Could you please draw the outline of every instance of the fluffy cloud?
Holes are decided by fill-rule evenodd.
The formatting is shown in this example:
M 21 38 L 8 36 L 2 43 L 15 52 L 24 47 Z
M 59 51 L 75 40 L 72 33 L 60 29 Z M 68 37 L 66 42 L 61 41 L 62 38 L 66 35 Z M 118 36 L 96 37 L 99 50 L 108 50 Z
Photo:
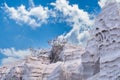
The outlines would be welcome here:
M 84 43 L 85 44 L 88 37 L 89 37 L 89 32 L 87 31 L 91 28 L 89 27 L 92 26 L 94 22 L 95 21 L 90 19 L 91 15 L 87 13 L 87 12 L 83 10 L 78 8 L 78 5 L 74 4 L 75 5 L 70 5 L 68 1 L 66 0 L 56 0 L 56 2 L 50 4 L 54 6 L 54 9 L 51 10 L 55 11 L 51 13 L 55 15 L 53 15 L 51 16 L 57 18 L 54 16 L 61 16 L 56 12 L 60 12 L 62 13 L 62 17 L 60 18 L 63 18 L 65 22 L 67 22 L 72 28 L 70 32 L 69 31 L 66 35 L 62 35 L 59 37 L 63 37 L 67 39 L 68 39 L 73 42 L 78 42 L 80 44 Z M 9 17 L 19 23 L 24 23 L 29 25 L 34 28 L 39 27 L 43 24 L 46 23 L 47 23 L 47 19 L 50 18 L 50 14 L 48 14 L 52 12 L 46 7 L 39 6 L 35 7 L 32 0 L 30 0 L 30 4 L 32 7 L 27 10 L 24 5 L 22 5 L 16 8 L 12 7 L 9 7 L 6 3 L 5 6 L 5 10 L 9 15 Z M 2 64 L 7 64 L 11 62 L 18 61 L 19 59 L 23 59 L 26 56 L 31 54 L 30 50 L 29 49 L 25 50 L 16 50 L 13 48 L 9 48 L 11 49 L 0 49 L 0 52 L 7 56 L 7 58 L 5 58 L 2 60 Z
M 90 29 L 90 26 L 92 26 L 94 22 L 95 21 L 90 19 L 91 15 L 87 13 L 87 12 L 83 10 L 78 8 L 78 5 L 74 4 L 75 5 L 70 5 L 68 1 L 66 0 L 56 0 L 56 1 L 55 3 L 51 3 L 51 6 L 52 4 L 55 8 L 55 10 L 60 12 L 64 15 L 61 15 L 66 18 L 64 20 L 68 23 L 73 27 L 71 31 L 64 36 L 65 38 L 71 40 L 73 42 L 77 42 L 81 44 L 82 41 L 87 40 L 88 36 L 89 38 L 89 34 L 88 30 Z
M 40 5 L 36 7 L 35 6 L 32 0 L 29 0 L 29 4 L 32 6 L 28 9 L 25 9 L 27 8 L 23 5 L 20 6 L 16 8 L 12 7 L 9 7 L 6 3 L 5 5 L 5 9 L 7 10 L 5 10 L 9 15 L 10 18 L 17 21 L 19 23 L 25 23 L 33 27 L 34 28 L 39 27 L 43 24 L 47 23 L 48 19 L 52 18 L 53 20 L 51 21 L 50 22 L 54 21 L 54 19 L 59 19 L 56 21 L 60 21 L 68 23 L 72 28 L 72 30 L 68 33 L 65 35 L 63 36 L 67 39 L 68 39 L 73 42 L 77 42 L 81 44 L 81 42 L 87 40 L 88 36 L 89 38 L 89 33 L 88 31 L 93 24 L 94 22 L 94 20 L 91 20 L 91 15 L 89 14 L 85 11 L 81 9 L 80 10 L 77 4 L 70 5 L 69 2 L 70 1 L 64 0 L 55 0 L 57 1 L 50 4 L 51 5 L 54 7 L 52 9 L 48 9 L 48 7 L 44 7 Z
M 70 5 L 68 0 L 56 0 L 56 2 L 49 4 L 53 6 L 53 8 L 52 9 L 48 9 L 48 7 L 44 7 L 40 5 L 39 6 L 35 6 L 33 2 L 33 0 L 29 0 L 29 4 L 31 7 L 27 9 L 24 5 L 22 5 L 16 8 L 14 7 L 9 7 L 6 3 L 4 8 L 5 10 L 5 11 L 11 19 L 15 20 L 17 23 L 22 24 L 27 24 L 33 28 L 35 28 L 39 27 L 43 24 L 47 24 L 49 20 L 47 19 L 51 18 L 58 19 L 57 21 L 63 20 L 61 21 L 64 22 L 65 22 L 72 27 L 71 31 L 66 34 L 58 36 L 61 38 L 63 38 L 63 37 L 69 40 L 74 43 L 85 44 L 87 39 L 88 39 L 89 35 L 89 30 L 93 25 L 94 21 L 95 20 L 91 19 L 91 15 L 85 11 L 79 8 L 77 4 Z M 23 50 L 17 50 L 13 48 L 10 48 L 6 49 L 0 49 L 0 52 L 8 57 L 2 60 L 2 64 L 7 64 L 11 62 L 18 61 L 19 59 L 23 59 L 26 56 L 31 54 L 30 50 L 29 49 Z
M 19 59 L 12 57 L 7 57 L 9 58 L 4 58 L 1 63 L 3 65 L 8 64 L 6 65 L 14 63 L 18 61 L 19 61 Z
M 34 7 L 34 5 L 32 1 L 33 0 L 29 0 L 31 1 L 29 2 L 32 7 L 28 8 L 30 9 L 25 9 L 27 8 L 23 5 L 20 6 L 16 8 L 12 7 L 10 7 L 6 4 L 5 3 L 5 7 L 4 7 L 7 14 L 8 12 L 9 17 L 14 20 L 18 23 L 24 23 L 29 25 L 33 28 L 39 27 L 43 24 L 47 23 L 47 19 L 49 18 L 49 15 L 48 15 L 50 11 L 50 9 L 49 11 L 47 7 L 44 7 L 40 5 L 36 7 Z
M 23 59 L 27 56 L 31 54 L 31 51 L 29 49 L 23 50 L 16 50 L 13 48 L 8 48 L 4 49 L 0 49 L 0 53 L 4 54 L 4 55 L 8 57 L 6 59 L 5 57 L 2 61 L 2 64 L 7 64 L 13 62 L 15 62 L 21 59 Z

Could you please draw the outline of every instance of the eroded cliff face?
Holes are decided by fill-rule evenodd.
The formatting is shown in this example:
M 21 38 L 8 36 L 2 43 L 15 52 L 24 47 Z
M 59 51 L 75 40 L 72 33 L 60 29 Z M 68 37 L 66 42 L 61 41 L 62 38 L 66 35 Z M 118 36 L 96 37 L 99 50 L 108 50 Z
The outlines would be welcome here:
M 92 79 L 89 80 L 120 80 L 120 3 L 113 2 L 108 4 L 106 5 L 108 6 L 105 6 L 100 14 L 96 19 L 95 25 L 96 29 L 94 29 L 93 33 L 93 37 L 89 42 L 88 48 L 92 47 L 93 46 L 91 45 L 92 43 L 95 48 L 90 49 L 89 52 L 94 53 L 94 55 L 95 55 L 97 59 L 96 60 L 100 59 L 99 64 L 100 62 L 100 72 L 94 76 L 90 78 Z
M 21 61 L 11 65 L 7 65 L 3 67 L 0 68 L 0 80 L 120 80 L 120 8 L 120 4 L 113 1 L 114 2 L 108 3 L 107 2 L 107 6 L 104 7 L 102 11 L 96 19 L 95 26 L 95 30 L 94 28 L 91 34 L 92 37 L 91 38 L 88 42 L 88 44 L 86 48 L 83 48 L 79 46 L 68 43 L 66 41 L 62 40 L 62 41 L 57 40 L 52 42 L 52 48 L 51 50 L 47 50 L 37 51 L 39 52 L 33 51 L 33 53 L 34 55 L 26 57 L 26 59 L 22 60 Z
M 5 66 L 0 69 L 1 76 L 0 79 L 3 80 L 81 80 L 82 78 L 82 71 L 81 60 L 81 56 L 84 52 L 84 49 L 79 46 L 74 45 L 70 44 L 65 44 L 64 46 L 60 44 L 57 44 L 53 46 L 55 47 L 50 50 L 52 51 L 43 51 L 37 54 L 39 55 L 35 56 L 28 56 L 25 60 L 15 63 L 17 64 Z

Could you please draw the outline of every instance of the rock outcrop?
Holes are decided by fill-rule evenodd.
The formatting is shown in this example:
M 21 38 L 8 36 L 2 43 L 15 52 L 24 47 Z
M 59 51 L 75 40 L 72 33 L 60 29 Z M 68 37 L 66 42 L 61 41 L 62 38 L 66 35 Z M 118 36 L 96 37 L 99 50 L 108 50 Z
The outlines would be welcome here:
M 117 3 L 114 1 L 110 3 L 105 6 L 100 14 L 97 18 L 95 24 L 96 22 L 95 26 L 96 24 L 96 29 L 94 31 L 94 37 L 92 41 L 94 40 L 93 44 L 96 46 L 96 50 L 95 50 L 91 53 L 93 53 L 98 56 L 95 58 L 100 59 L 100 70 L 99 74 L 96 74 L 95 77 L 90 79 L 91 80 L 120 80 L 120 3 Z M 97 52 L 94 51 L 98 50 L 97 51 Z
M 6 66 L 0 68 L 0 80 L 120 80 L 120 11 L 119 6 L 120 8 L 120 3 L 117 3 L 114 1 L 111 2 L 106 5 L 96 19 L 95 26 L 95 30 L 94 28 L 91 32 L 91 38 L 88 42 L 86 48 L 81 47 L 77 45 L 75 45 L 68 43 L 63 39 L 62 40 L 58 39 L 51 42 L 49 43 L 53 46 L 51 50 L 38 50 L 36 51 L 32 50 L 34 55 L 26 57 L 25 59 L 12 65 L 4 65 Z
M 8 66 L 2 67 L 0 70 L 1 70 L 0 74 L 1 76 L 1 80 L 77 80 L 82 79 L 82 75 L 81 73 L 82 69 L 81 62 L 81 56 L 84 52 L 84 49 L 79 46 L 77 46 L 70 44 L 66 44 L 63 46 L 57 44 L 56 47 L 52 48 L 51 51 L 42 51 L 39 53 L 38 54 L 40 55 L 34 56 L 28 56 L 26 59 L 16 63 L 16 64 Z

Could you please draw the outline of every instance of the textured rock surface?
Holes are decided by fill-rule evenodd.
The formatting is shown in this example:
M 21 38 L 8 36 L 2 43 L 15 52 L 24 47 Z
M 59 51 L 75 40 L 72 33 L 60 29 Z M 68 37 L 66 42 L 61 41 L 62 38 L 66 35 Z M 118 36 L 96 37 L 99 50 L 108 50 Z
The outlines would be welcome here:
M 91 50 L 89 50 L 92 54 L 93 52 L 95 57 L 96 55 L 96 60 L 99 59 L 101 60 L 99 60 L 100 68 L 99 73 L 95 74 L 94 76 L 89 79 L 90 80 L 120 80 L 120 3 L 113 2 L 108 4 L 106 4 L 108 5 L 104 7 L 101 13 L 97 18 L 95 23 L 96 27 L 96 29 L 92 32 L 94 32 L 93 34 L 93 38 L 89 41 L 88 46 L 89 44 L 88 48 Z M 92 45 L 91 45 L 92 43 L 95 48 L 90 49 L 90 47 L 92 47 Z M 97 49 L 97 53 L 96 51 Z
M 83 48 L 79 46 L 67 43 L 66 42 L 65 40 L 58 40 L 51 42 L 52 48 L 51 50 L 44 50 L 38 51 L 40 50 L 34 51 L 33 49 L 33 53 L 34 55 L 26 57 L 26 59 L 11 65 L 4 65 L 6 66 L 0 68 L 0 80 L 120 80 L 120 8 L 120 4 L 113 1 L 114 2 L 108 3 L 107 2 L 107 6 L 104 7 L 102 11 L 96 19 L 95 26 L 95 30 L 94 28 L 91 34 L 92 37 L 91 38 L 88 42 L 88 44 L 86 48 Z
M 18 62 L 17 63 L 13 65 L 7 66 L 0 68 L 0 75 L 1 80 L 32 80 L 78 80 L 82 79 L 82 71 L 81 60 L 81 56 L 84 52 L 84 49 L 78 46 L 77 46 L 70 44 L 65 44 L 63 47 L 63 49 L 59 47 L 56 44 L 56 49 L 55 46 L 53 51 L 53 49 L 50 51 L 42 51 L 39 56 L 28 56 L 25 60 Z M 51 61 L 51 56 L 53 57 Z M 57 59 L 54 58 L 57 56 Z M 53 55 L 48 55 L 51 54 Z M 63 50 L 60 50 L 61 49 Z M 54 53 L 55 52 L 57 53 Z

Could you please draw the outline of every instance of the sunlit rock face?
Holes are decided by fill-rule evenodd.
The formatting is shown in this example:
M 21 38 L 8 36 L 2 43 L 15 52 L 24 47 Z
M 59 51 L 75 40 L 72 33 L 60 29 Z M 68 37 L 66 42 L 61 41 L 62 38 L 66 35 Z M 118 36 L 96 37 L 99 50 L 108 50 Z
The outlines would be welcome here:
M 75 45 L 68 43 L 63 39 L 53 40 L 55 41 L 50 42 L 52 46 L 53 47 L 49 50 L 32 50 L 33 55 L 29 56 L 28 55 L 25 59 L 10 65 L 4 65 L 6 66 L 0 68 L 0 80 L 120 80 L 120 8 L 120 4 L 113 1 L 114 2 L 110 2 L 105 6 L 104 6 L 102 11 L 98 16 L 96 19 L 95 23 L 95 27 L 96 28 L 91 31 L 91 38 L 88 42 L 86 48 L 80 47 L 82 46 Z
M 52 48 L 50 51 L 48 50 L 41 51 L 40 54 L 38 51 L 37 55 L 27 56 L 26 59 L 23 60 L 12 65 L 3 67 L 0 70 L 0 79 L 3 80 L 82 80 L 83 78 L 83 71 L 81 59 L 81 55 L 84 53 L 84 49 L 82 47 L 67 43 L 63 45 L 62 43 L 62 45 L 57 42 Z M 37 51 L 32 51 L 35 52 Z
M 97 55 L 96 59 L 100 59 L 100 72 L 94 76 L 89 79 L 92 80 L 120 80 L 120 3 L 117 3 L 113 2 L 111 3 L 110 3 L 106 6 L 104 7 L 102 11 L 96 19 L 96 20 L 95 24 L 96 28 L 93 32 L 94 37 L 93 38 L 90 42 L 90 43 L 94 44 L 94 48 L 95 46 L 97 47 L 93 49 L 93 48 L 90 50 L 92 54 L 93 52 L 95 56 L 96 55 Z M 91 46 L 91 44 L 88 45 Z M 96 51 L 97 49 L 97 53 Z

